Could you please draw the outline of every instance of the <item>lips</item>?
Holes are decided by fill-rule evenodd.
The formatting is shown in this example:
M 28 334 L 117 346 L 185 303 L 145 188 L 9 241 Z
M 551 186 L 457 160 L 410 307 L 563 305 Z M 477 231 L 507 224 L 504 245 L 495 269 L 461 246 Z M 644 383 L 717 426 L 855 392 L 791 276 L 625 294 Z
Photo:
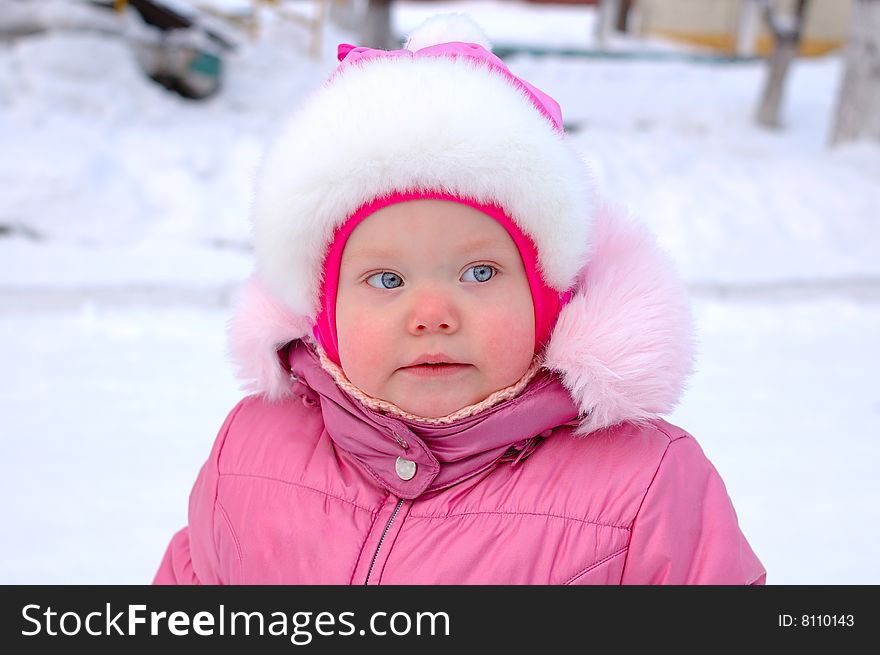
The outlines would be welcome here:
M 442 363 L 432 364 L 427 363 L 423 364 L 413 365 L 401 368 L 400 370 L 405 373 L 421 377 L 443 377 L 452 376 L 462 372 L 470 368 L 469 364 L 449 363 Z
M 407 365 L 407 367 L 426 365 L 456 365 L 460 363 L 453 358 L 443 353 L 428 353 L 420 356 L 414 361 Z
M 442 377 L 456 374 L 467 369 L 471 365 L 461 363 L 456 361 L 451 357 L 442 353 L 429 353 L 419 357 L 410 364 L 400 369 L 402 371 L 423 377 Z

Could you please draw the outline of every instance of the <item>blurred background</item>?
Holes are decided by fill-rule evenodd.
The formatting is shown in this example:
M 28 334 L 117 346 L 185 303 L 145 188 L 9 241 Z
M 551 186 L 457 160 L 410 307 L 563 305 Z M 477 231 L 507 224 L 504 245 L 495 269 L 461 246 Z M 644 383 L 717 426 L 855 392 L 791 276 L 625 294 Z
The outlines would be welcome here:
M 0 0 L 0 482 L 0 583 L 150 583 L 172 533 L 185 524 L 188 492 L 225 416 L 241 395 L 227 357 L 224 332 L 237 291 L 253 268 L 248 215 L 253 177 L 263 151 L 285 115 L 335 68 L 338 43 L 398 48 L 406 34 L 435 12 L 466 12 L 478 21 L 510 68 L 560 101 L 569 137 L 591 166 L 597 190 L 607 201 L 649 225 L 672 256 L 692 295 L 700 350 L 697 371 L 671 420 L 694 434 L 725 480 L 748 541 L 768 569 L 768 584 L 880 584 L 876 542 L 880 536 L 880 383 L 880 0 L 434 0 Z

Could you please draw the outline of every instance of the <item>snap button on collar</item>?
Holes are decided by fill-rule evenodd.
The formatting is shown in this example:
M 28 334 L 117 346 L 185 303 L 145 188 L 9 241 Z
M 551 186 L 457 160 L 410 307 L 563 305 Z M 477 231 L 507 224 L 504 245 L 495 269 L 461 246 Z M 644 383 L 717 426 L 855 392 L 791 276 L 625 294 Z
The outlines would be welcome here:
M 395 470 L 399 478 L 405 481 L 412 479 L 416 473 L 417 466 L 415 462 L 398 456 L 395 463 Z
M 407 450 L 409 447 L 407 442 L 396 432 L 394 432 L 393 435 L 396 442 L 403 450 Z

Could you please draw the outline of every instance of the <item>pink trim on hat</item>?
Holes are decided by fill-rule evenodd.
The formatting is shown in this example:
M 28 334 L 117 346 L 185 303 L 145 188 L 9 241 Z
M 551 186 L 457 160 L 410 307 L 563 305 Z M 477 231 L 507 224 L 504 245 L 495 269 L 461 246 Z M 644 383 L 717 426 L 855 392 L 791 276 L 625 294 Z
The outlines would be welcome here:
M 388 59 L 405 58 L 416 59 L 428 57 L 447 57 L 451 59 L 464 58 L 477 62 L 496 72 L 522 91 L 540 113 L 550 120 L 556 130 L 561 133 L 564 128 L 560 105 L 551 97 L 525 80 L 514 75 L 499 57 L 478 44 L 461 42 L 449 42 L 423 48 L 414 52 L 406 49 L 388 51 L 347 44 L 338 44 L 337 57 L 340 63 L 330 80 L 349 66 L 359 64 L 374 59 Z
M 373 200 L 361 206 L 336 232 L 325 257 L 320 295 L 321 304 L 313 330 L 313 335 L 332 361 L 340 365 L 335 314 L 335 302 L 338 289 L 340 264 L 346 242 L 353 231 L 363 220 L 384 207 L 397 203 L 421 199 L 432 199 L 456 202 L 470 206 L 498 221 L 507 231 L 516 245 L 523 263 L 533 300 L 535 328 L 535 352 L 539 351 L 547 341 L 560 311 L 572 296 L 571 291 L 560 293 L 546 284 L 539 272 L 537 251 L 532 240 L 497 206 L 481 204 L 472 200 L 434 191 L 409 191 L 396 193 Z

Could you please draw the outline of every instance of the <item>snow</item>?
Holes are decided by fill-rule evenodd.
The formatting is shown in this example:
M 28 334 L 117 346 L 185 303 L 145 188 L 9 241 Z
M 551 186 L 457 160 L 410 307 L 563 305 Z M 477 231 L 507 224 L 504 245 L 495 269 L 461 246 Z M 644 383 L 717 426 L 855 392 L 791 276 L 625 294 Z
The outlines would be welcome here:
M 230 299 L 252 268 L 248 216 L 253 176 L 280 119 L 333 70 L 335 45 L 358 37 L 332 24 L 325 25 L 323 58 L 309 60 L 306 30 L 265 11 L 259 41 L 242 34 L 237 51 L 226 56 L 223 91 L 209 101 L 185 101 L 145 79 L 124 36 L 132 30 L 111 14 L 91 23 L 83 5 L 54 0 L 28 19 L 48 30 L 0 42 L 0 359 L 6 372 L 0 391 L 4 541 L 0 545 L 0 583 L 149 583 L 170 536 L 186 521 L 186 497 L 224 416 L 241 395 L 224 351 Z M 613 59 L 518 55 L 507 60 L 512 69 L 559 100 L 572 140 L 591 165 L 602 197 L 650 225 L 692 289 L 700 343 L 699 369 L 671 420 L 694 434 L 726 482 L 746 535 L 766 567 L 770 584 L 878 584 L 880 568 L 873 545 L 880 534 L 880 500 L 874 467 L 880 453 L 880 397 L 874 377 L 880 352 L 880 242 L 880 145 L 862 143 L 831 150 L 827 144 L 842 67 L 838 57 L 796 61 L 785 93 L 782 131 L 764 132 L 751 121 L 765 72 L 760 62 L 721 63 L 669 44 L 616 39 L 612 50 L 639 56 Z M 496 45 L 589 49 L 594 17 L 590 8 L 482 0 L 395 4 L 394 25 L 403 35 L 437 10 L 469 11 Z M 0 20 L 28 3 L 0 0 Z

